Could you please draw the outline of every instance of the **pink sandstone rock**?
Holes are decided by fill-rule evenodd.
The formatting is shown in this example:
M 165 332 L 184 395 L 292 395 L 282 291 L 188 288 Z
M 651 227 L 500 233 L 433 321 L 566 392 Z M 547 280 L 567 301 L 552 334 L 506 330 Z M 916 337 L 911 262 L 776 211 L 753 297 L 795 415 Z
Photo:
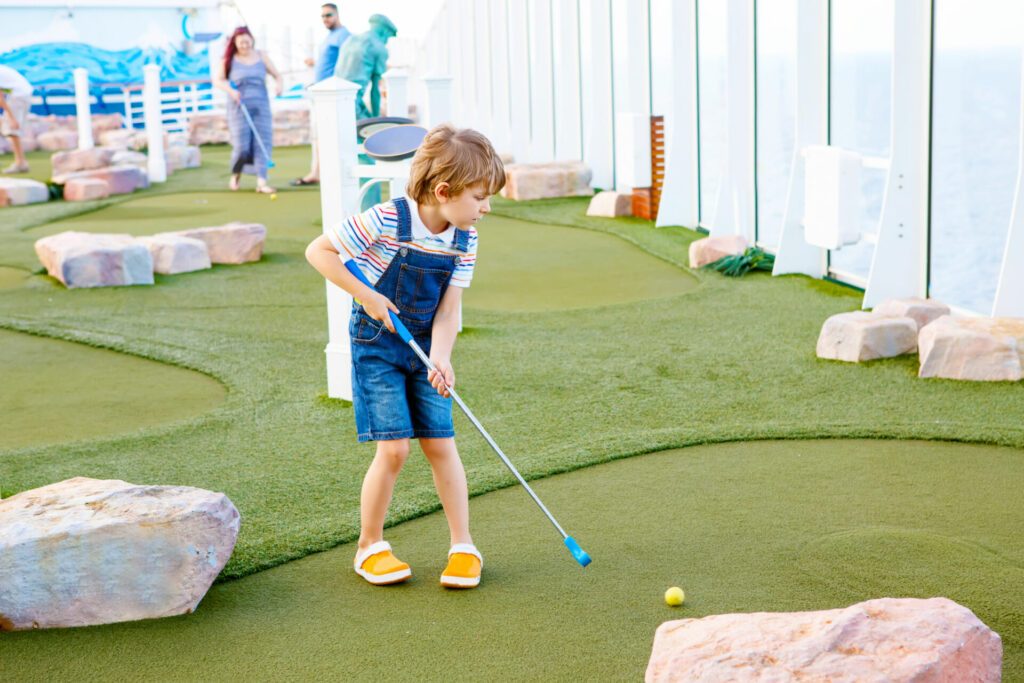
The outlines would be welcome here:
M 116 166 L 130 165 L 139 168 L 145 172 L 148 168 L 148 159 L 147 155 L 141 152 L 126 149 L 124 150 L 119 150 L 114 153 L 111 161 L 111 165 Z
M 982 318 L 943 316 L 922 328 L 919 335 L 920 359 L 919 376 L 978 381 L 1020 381 L 1024 375 L 1024 318 Z
M 205 242 L 209 251 L 210 261 L 215 264 L 238 264 L 257 261 L 261 258 L 267 228 L 261 224 L 250 224 L 238 222 L 233 222 L 220 226 L 200 228 L 163 234 L 179 235 L 199 239 Z
M 34 246 L 38 258 L 49 274 L 59 280 L 68 288 L 133 285 L 150 285 L 154 283 L 152 258 L 148 249 L 129 234 L 98 234 L 68 231 L 37 240 Z
M 706 237 L 692 242 L 689 247 L 689 267 L 695 269 L 716 261 L 726 256 L 741 254 L 745 251 L 748 245 L 746 238 L 740 235 L 724 235 L 726 236 Z
M 95 169 L 109 166 L 116 150 L 100 147 L 96 147 L 86 150 L 73 150 L 54 153 L 51 158 L 52 176 L 59 176 L 69 174 L 77 171 Z
M 919 330 L 937 318 L 950 313 L 949 307 L 938 300 L 918 298 L 911 298 L 886 300 L 873 309 L 873 313 L 887 317 L 909 317 L 915 320 Z
M 189 121 L 189 141 L 193 145 L 230 143 L 230 134 L 228 130 L 226 116 L 222 113 L 199 112 L 193 115 Z
M 917 348 L 917 324 L 913 319 L 906 317 L 886 317 L 866 311 L 856 311 L 832 316 L 825 321 L 818 339 L 816 351 L 819 358 L 854 362 L 893 357 L 914 352 Z
M 590 185 L 592 171 L 580 161 L 565 161 L 534 164 L 510 164 L 505 166 L 506 184 L 500 194 L 514 200 L 524 200 L 576 196 L 589 196 L 594 193 Z
M 45 184 L 31 179 L 24 178 L 0 177 L 0 207 L 15 206 L 49 201 L 49 190 Z
M 200 151 L 198 146 L 172 146 L 165 149 L 165 157 L 168 171 L 171 172 L 182 169 L 200 167 L 201 163 Z
M 657 630 L 646 674 L 647 683 L 675 681 L 714 683 L 825 681 L 840 683 L 998 683 L 1001 677 L 1002 645 L 999 635 L 992 631 L 968 609 L 948 599 L 939 597 L 928 599 L 874 599 L 841 609 L 812 612 L 728 614 L 665 622 Z
M 233 552 L 240 525 L 239 511 L 224 494 L 183 486 L 144 486 L 117 480 L 99 480 L 80 477 L 24 492 L 0 501 L 0 603 L 0 631 L 94 625 L 186 614 L 194 611 Z
M 154 236 L 138 238 L 140 242 L 147 246 L 153 258 L 154 272 L 161 274 L 176 274 L 211 268 L 211 262 L 208 249 L 205 242 L 199 239 L 186 237 L 171 233 L 163 233 Z
M 47 151 L 74 150 L 78 145 L 78 137 L 77 132 L 68 130 L 54 130 L 38 134 L 36 138 L 40 149 Z
M 632 215 L 632 195 L 611 191 L 602 191 L 593 196 L 589 204 L 585 215 L 599 217 L 616 217 Z
M 93 178 L 75 178 L 68 181 L 64 186 L 63 198 L 67 201 L 82 201 L 105 198 L 109 196 L 109 188 L 106 182 L 102 180 Z
M 145 131 L 122 128 L 103 132 L 99 135 L 98 140 L 102 146 L 115 149 L 128 150 L 139 150 L 144 149 L 147 145 L 147 137 Z
M 66 184 L 69 180 L 77 178 L 91 178 L 103 180 L 108 184 L 110 194 L 114 195 L 131 193 L 137 189 L 149 187 L 148 175 L 139 167 L 131 165 L 121 165 L 83 171 L 53 177 L 53 182 L 60 184 Z

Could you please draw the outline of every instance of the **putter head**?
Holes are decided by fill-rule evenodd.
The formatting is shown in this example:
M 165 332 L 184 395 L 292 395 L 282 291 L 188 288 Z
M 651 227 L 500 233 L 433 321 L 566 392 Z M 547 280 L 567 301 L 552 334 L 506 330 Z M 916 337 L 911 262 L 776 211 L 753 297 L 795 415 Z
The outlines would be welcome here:
M 268 168 L 273 168 L 276 166 L 275 162 L 271 161 L 268 160 L 267 164 Z
M 565 545 L 570 551 L 576 561 L 583 567 L 588 566 L 592 561 L 590 557 L 571 536 L 567 536 L 564 540 Z

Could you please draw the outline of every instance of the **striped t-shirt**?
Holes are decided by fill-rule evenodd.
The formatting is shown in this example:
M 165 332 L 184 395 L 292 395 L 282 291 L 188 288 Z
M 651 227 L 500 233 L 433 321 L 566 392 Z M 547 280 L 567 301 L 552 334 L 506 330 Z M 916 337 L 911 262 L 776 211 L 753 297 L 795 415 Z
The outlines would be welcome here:
M 343 260 L 355 259 L 370 282 L 375 284 L 387 268 L 400 248 L 404 246 L 424 252 L 437 254 L 456 255 L 461 257 L 455 268 L 450 281 L 451 285 L 465 288 L 469 287 L 476 258 L 478 238 L 475 228 L 469 227 L 468 246 L 465 254 L 454 248 L 455 227 L 450 225 L 440 234 L 432 234 L 422 222 L 415 202 L 407 198 L 411 219 L 412 241 L 402 244 L 398 238 L 398 211 L 393 202 L 384 202 L 347 219 L 327 233 L 330 240 Z

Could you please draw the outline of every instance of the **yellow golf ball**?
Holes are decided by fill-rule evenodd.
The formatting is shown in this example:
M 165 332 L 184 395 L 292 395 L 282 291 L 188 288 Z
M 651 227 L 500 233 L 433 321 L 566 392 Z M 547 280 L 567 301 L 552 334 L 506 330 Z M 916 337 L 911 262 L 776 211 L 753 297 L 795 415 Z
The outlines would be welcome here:
M 672 606 L 679 606 L 684 602 L 685 596 L 684 591 L 678 587 L 670 587 L 665 593 L 664 599 L 667 605 Z
M 277 199 L 277 195 L 276 193 L 272 193 L 270 196 L 271 201 L 272 200 L 276 200 Z

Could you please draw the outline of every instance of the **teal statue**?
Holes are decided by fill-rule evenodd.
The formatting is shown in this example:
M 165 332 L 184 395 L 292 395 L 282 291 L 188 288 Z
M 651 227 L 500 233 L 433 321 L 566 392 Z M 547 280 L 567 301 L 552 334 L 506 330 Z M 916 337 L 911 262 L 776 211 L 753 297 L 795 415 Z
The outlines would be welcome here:
M 380 116 L 380 80 L 387 68 L 388 51 L 386 45 L 389 39 L 397 35 L 397 29 L 391 20 L 380 14 L 374 14 L 369 18 L 370 30 L 350 38 L 343 43 L 340 52 L 336 75 L 360 85 L 356 101 L 356 119 Z M 364 97 L 368 84 L 370 88 L 370 105 L 368 109 Z

